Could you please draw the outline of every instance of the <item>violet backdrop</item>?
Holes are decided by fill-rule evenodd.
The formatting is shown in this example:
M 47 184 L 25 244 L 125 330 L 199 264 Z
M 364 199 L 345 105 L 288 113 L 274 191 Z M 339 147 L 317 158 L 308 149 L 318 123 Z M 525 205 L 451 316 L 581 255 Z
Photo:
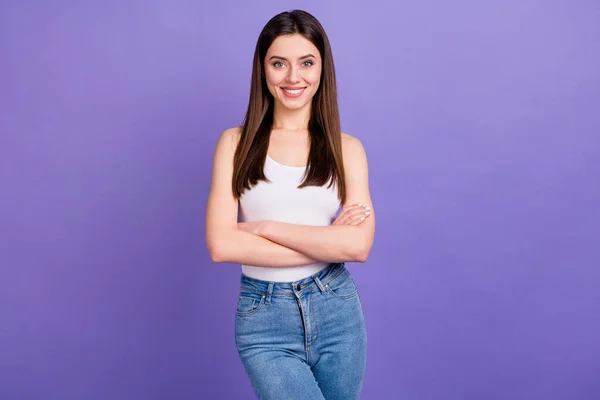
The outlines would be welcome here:
M 346 264 L 359 287 L 367 322 L 369 347 L 363 399 L 600 399 L 600 73 L 600 8 L 597 1 L 356 1 L 68 1 L 3 1 L 0 7 L 0 396 L 4 400 L 49 399 L 255 399 L 236 352 L 233 333 L 240 265 L 212 263 L 206 251 L 204 222 L 214 146 L 221 131 L 241 123 L 248 99 L 252 54 L 260 30 L 275 13 L 301 7 L 321 20 L 331 40 L 337 71 L 343 131 L 362 139 L 368 155 L 372 196 L 378 219 L 374 246 L 368 262 Z

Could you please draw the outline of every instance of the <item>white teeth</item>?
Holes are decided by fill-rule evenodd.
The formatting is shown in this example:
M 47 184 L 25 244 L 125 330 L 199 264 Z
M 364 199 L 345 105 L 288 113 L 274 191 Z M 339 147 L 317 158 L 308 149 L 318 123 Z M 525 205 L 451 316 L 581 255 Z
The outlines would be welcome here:
M 301 93 L 304 89 L 291 90 L 284 89 L 282 89 L 288 93 L 293 94 L 297 94 Z

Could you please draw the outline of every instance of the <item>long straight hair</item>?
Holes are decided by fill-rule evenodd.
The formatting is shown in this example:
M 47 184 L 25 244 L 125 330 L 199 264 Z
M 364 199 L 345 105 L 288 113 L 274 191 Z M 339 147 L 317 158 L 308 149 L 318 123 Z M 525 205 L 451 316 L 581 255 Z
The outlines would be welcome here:
M 233 194 L 236 199 L 240 198 L 245 189 L 249 189 L 260 181 L 270 182 L 264 173 L 263 167 L 266 159 L 273 121 L 274 99 L 267 86 L 264 70 L 264 59 L 269 48 L 275 39 L 281 35 L 299 33 L 312 42 L 319 51 L 322 61 L 322 69 L 319 87 L 312 99 L 311 112 L 308 127 L 310 138 L 310 147 L 307 167 L 303 176 L 303 180 L 298 188 L 310 186 L 336 185 L 339 201 L 343 204 L 346 198 L 346 191 L 342 153 L 341 125 L 338 106 L 335 71 L 331 48 L 326 34 L 322 26 L 314 16 L 302 10 L 294 10 L 276 15 L 265 25 L 258 38 L 254 54 L 249 103 L 243 124 L 239 142 L 234 155 L 234 169 L 232 181 Z

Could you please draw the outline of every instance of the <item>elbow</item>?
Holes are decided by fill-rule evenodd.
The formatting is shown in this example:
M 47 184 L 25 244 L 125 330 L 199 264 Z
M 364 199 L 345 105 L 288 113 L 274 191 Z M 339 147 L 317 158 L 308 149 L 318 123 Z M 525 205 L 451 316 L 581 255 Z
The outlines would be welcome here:
M 234 262 L 235 257 L 234 250 L 237 246 L 234 244 L 236 239 L 234 231 L 224 231 L 206 238 L 206 246 L 211 260 L 215 263 L 227 263 Z
M 230 262 L 231 252 L 231 244 L 234 238 L 232 233 L 228 231 L 224 230 L 220 230 L 214 233 L 206 235 L 206 247 L 208 251 L 211 261 L 215 263 L 225 263 Z
M 354 261 L 362 263 L 366 262 L 369 256 L 370 252 L 371 246 L 365 246 L 358 247 L 358 251 L 355 252 L 354 257 Z
M 368 240 L 368 239 L 361 235 L 354 238 L 352 242 L 348 244 L 343 252 L 344 253 L 342 257 L 352 262 L 358 262 L 362 263 L 366 262 L 369 256 L 372 245 L 372 241 Z
M 355 258 L 354 261 L 357 262 L 363 263 L 367 261 L 368 257 L 368 252 L 359 252 L 361 253 L 357 253 L 354 258 Z
M 212 248 L 209 248 L 208 251 L 212 262 L 217 263 L 221 262 L 220 254 L 218 253 L 217 253 L 216 249 Z
M 222 261 L 222 260 L 219 254 L 214 251 L 209 251 L 210 257 L 212 262 L 215 263 L 221 263 Z
M 352 248 L 354 249 L 347 249 L 340 254 L 338 258 L 339 258 L 339 261 L 350 262 L 358 262 L 362 263 L 366 261 L 368 254 L 361 250 L 359 250 Z
M 207 247 L 209 255 L 213 263 L 220 263 L 225 262 L 221 248 L 214 243 L 208 243 Z

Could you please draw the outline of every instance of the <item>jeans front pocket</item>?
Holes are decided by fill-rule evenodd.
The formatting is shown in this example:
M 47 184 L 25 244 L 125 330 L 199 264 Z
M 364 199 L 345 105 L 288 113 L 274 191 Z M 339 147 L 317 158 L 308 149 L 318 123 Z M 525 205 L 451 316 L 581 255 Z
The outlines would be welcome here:
M 353 279 L 348 271 L 344 268 L 343 272 L 341 273 L 326 284 L 326 288 L 329 293 L 336 297 L 340 299 L 350 299 L 356 297 L 358 294 L 358 289 Z
M 252 291 L 242 288 L 239 293 L 236 312 L 236 315 L 241 316 L 245 316 L 252 315 L 256 313 L 261 310 L 264 304 L 265 300 L 265 295 L 261 294 L 256 291 Z

